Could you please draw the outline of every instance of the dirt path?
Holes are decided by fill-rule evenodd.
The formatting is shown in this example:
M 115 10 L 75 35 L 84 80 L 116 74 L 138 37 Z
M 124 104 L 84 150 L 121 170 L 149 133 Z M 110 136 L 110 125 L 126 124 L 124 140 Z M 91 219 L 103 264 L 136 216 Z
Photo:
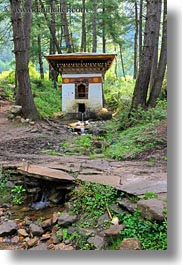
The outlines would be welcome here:
M 99 158 L 93 160 L 86 156 L 56 156 L 44 154 L 41 152 L 44 150 L 56 150 L 59 146 L 61 142 L 72 140 L 73 135 L 67 131 L 66 127 L 58 122 L 50 121 L 44 121 L 35 123 L 35 125 L 22 125 L 21 123 L 9 121 L 7 118 L 11 103 L 4 101 L 0 101 L 0 164 L 5 165 L 18 165 L 22 166 L 23 161 L 27 161 L 33 166 L 41 166 L 53 169 L 62 170 L 73 173 L 73 168 L 75 164 L 77 168 L 77 177 L 82 180 L 101 183 L 119 187 L 121 189 L 128 190 L 135 193 L 136 189 L 140 190 L 141 186 L 145 183 L 142 193 L 150 186 L 154 185 L 155 187 L 150 190 L 158 193 L 167 192 L 167 162 L 158 158 L 160 158 L 160 153 L 152 154 L 153 161 L 145 161 L 141 159 L 138 161 L 116 161 L 109 159 L 103 159 Z M 159 185 L 162 188 L 158 190 Z
M 33 125 L 27 124 L 23 124 L 13 121 L 8 120 L 8 114 L 11 104 L 5 101 L 1 101 L 0 104 L 0 164 L 6 164 L 10 162 L 13 164 L 20 163 L 24 160 L 32 162 L 40 163 L 54 161 L 56 160 L 56 157 L 41 154 L 41 151 L 46 150 L 51 150 L 58 146 L 62 142 L 70 137 L 64 125 L 55 126 L 53 123 L 52 125 L 47 122 L 38 122 Z

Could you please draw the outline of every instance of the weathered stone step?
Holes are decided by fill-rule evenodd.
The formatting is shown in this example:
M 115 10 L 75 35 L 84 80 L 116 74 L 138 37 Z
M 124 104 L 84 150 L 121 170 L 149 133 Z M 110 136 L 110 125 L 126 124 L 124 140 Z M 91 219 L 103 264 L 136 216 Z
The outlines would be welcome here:
M 127 193 L 135 195 L 140 195 L 144 194 L 148 192 L 152 192 L 157 194 L 160 193 L 167 193 L 167 181 L 165 180 L 159 180 L 161 181 L 153 180 L 136 180 L 138 181 L 133 181 L 124 185 L 121 185 L 119 189 Z
M 69 174 L 61 170 L 52 169 L 47 167 L 43 167 L 43 166 L 29 164 L 28 166 L 23 166 L 18 168 L 17 171 L 21 173 L 26 173 L 24 174 L 30 175 L 36 177 L 47 179 L 56 179 L 70 181 L 74 181 L 74 177 L 73 177 Z

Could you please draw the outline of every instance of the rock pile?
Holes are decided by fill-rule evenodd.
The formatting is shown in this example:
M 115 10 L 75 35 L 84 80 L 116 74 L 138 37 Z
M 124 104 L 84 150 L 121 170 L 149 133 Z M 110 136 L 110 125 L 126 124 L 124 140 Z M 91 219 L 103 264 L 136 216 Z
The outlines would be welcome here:
M 54 212 L 51 218 L 46 219 L 42 221 L 41 220 L 33 221 L 28 217 L 26 217 L 22 220 L 18 219 L 14 220 L 6 220 L 6 209 L 1 208 L 0 241 L 0 245 L 4 244 L 15 245 L 19 249 L 42 250 L 74 250 L 78 248 L 77 243 L 78 239 L 82 237 L 86 245 L 91 244 L 93 249 L 107 249 L 108 243 L 109 245 L 110 236 L 117 236 L 119 232 L 126 227 L 123 225 L 115 225 L 111 224 L 109 229 L 104 229 L 103 225 L 105 224 L 102 222 L 109 216 L 105 215 L 103 217 L 103 221 L 99 220 L 98 221 L 99 225 L 97 229 L 85 228 L 79 228 L 75 225 L 78 220 L 79 222 L 79 216 L 64 211 L 60 214 Z M 70 240 L 72 234 L 73 240 Z M 65 228 L 67 235 L 65 235 Z

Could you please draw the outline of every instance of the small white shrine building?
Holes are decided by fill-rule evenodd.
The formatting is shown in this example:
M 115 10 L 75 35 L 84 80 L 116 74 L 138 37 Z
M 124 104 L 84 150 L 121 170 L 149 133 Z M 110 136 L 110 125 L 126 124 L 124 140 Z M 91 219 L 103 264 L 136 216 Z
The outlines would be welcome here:
M 62 111 L 65 113 L 84 113 L 88 111 L 95 112 L 99 112 L 103 107 L 103 77 L 105 73 L 110 67 L 115 57 L 115 54 L 108 54 L 86 53 L 69 53 L 67 54 L 49 55 L 45 57 L 53 68 L 53 69 L 60 73 L 62 77 Z

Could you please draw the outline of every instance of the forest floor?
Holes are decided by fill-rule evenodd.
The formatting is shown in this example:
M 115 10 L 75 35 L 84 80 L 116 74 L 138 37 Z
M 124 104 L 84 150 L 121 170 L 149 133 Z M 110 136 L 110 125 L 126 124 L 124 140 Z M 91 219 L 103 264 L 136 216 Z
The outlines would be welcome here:
M 48 120 L 37 122 L 33 125 L 27 124 L 26 125 L 19 122 L 8 120 L 8 114 L 11 107 L 11 102 L 1 100 L 0 103 L 0 164 L 5 165 L 12 165 L 21 164 L 23 160 L 32 163 L 41 164 L 45 164 L 53 162 L 58 162 L 61 158 L 61 156 L 49 154 L 45 151 L 51 150 L 55 150 L 59 148 L 60 144 L 66 142 L 71 144 L 74 136 L 68 130 L 66 125 L 57 121 Z M 151 171 L 148 166 L 152 160 L 152 166 L 156 168 L 157 175 L 156 176 L 158 180 L 166 178 L 167 166 L 167 162 L 163 159 L 167 154 L 167 147 L 162 149 L 154 149 L 140 153 L 137 157 L 137 160 L 123 161 L 117 161 L 117 168 L 120 162 L 123 168 L 125 164 L 128 169 L 128 161 L 130 166 L 129 174 L 132 175 L 132 165 L 133 167 L 133 175 L 135 175 L 136 162 L 141 164 L 141 171 L 150 173 Z M 157 128 L 157 132 L 158 136 L 164 139 L 167 137 L 167 122 L 163 121 Z M 73 160 L 73 156 L 66 155 L 66 161 Z M 89 156 L 82 156 L 82 158 L 86 159 L 90 160 Z M 101 158 L 104 160 L 108 160 L 105 158 Z M 81 158 L 78 154 L 78 158 Z M 97 158 L 93 159 L 97 161 Z M 112 161 L 110 158 L 108 161 Z
M 9 120 L 8 115 L 11 103 L 7 101 L 0 101 L 0 164 L 5 165 L 22 165 L 23 160 L 33 164 L 43 165 L 63 161 L 60 163 L 76 163 L 80 160 L 88 161 L 92 159 L 88 156 L 69 156 L 69 154 L 57 155 L 48 154 L 47 150 L 57 150 L 60 146 L 61 143 L 71 144 L 74 136 L 73 134 L 69 132 L 66 125 L 57 121 L 51 121 L 47 120 L 38 122 L 33 125 L 28 124 L 24 125 L 18 122 Z M 127 179 L 127 174 L 130 180 L 132 175 L 133 180 L 136 180 L 136 172 L 139 164 L 141 174 L 147 175 L 149 178 L 154 176 L 158 180 L 167 180 L 167 162 L 163 159 L 167 154 L 167 148 L 159 149 L 158 150 L 154 149 L 140 153 L 136 160 L 120 161 L 115 161 L 111 159 L 95 157 L 94 161 L 98 160 L 98 164 L 101 161 L 112 163 L 112 171 L 115 171 L 114 164 L 116 169 L 122 167 L 122 171 L 125 175 L 125 179 Z M 157 129 L 158 136 L 164 139 L 167 134 L 167 122 L 163 121 Z M 152 167 L 155 170 L 151 170 Z

